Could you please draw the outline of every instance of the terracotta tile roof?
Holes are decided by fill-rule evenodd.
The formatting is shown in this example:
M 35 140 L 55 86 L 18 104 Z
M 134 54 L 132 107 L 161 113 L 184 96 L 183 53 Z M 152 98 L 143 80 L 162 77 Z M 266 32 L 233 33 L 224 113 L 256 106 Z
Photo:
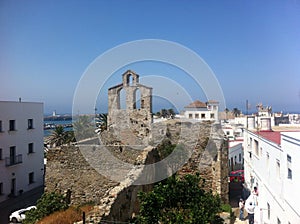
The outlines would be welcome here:
M 282 144 L 281 143 L 281 132 L 273 131 L 257 131 L 259 132 L 255 132 L 255 133 L 272 142 L 277 144 L 278 145 Z
M 204 103 L 198 100 L 197 100 L 192 103 L 184 107 L 187 108 L 207 108 L 207 105 Z

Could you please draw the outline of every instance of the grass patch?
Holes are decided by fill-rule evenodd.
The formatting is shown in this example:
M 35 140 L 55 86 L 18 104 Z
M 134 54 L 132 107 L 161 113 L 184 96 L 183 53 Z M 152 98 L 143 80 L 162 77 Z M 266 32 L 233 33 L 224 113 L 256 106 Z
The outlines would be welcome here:
M 81 221 L 82 219 L 82 215 L 83 211 L 87 213 L 93 209 L 93 206 L 91 205 L 85 205 L 85 206 L 78 208 L 73 207 L 69 207 L 67 210 L 63 211 L 56 212 L 44 218 L 37 223 L 39 224 L 72 224 L 75 222 Z

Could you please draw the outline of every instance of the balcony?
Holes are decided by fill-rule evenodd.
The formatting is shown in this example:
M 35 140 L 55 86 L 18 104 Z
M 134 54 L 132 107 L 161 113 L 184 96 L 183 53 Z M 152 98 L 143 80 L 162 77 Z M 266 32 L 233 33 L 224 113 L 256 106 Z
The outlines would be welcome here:
M 19 154 L 19 155 L 8 157 L 5 158 L 5 165 L 7 166 L 11 166 L 22 163 L 22 154 Z

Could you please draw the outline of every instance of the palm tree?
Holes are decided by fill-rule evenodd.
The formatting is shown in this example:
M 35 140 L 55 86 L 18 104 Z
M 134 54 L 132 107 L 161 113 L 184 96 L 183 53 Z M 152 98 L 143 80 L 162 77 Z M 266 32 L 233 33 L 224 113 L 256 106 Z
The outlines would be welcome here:
M 100 133 L 106 130 L 107 130 L 107 114 L 98 114 L 95 118 L 96 128 L 95 132 L 99 134 Z
M 161 116 L 164 118 L 166 118 L 168 114 L 167 110 L 165 109 L 161 109 Z
M 75 135 L 73 130 L 65 132 L 66 138 L 66 143 L 76 142 L 76 140 Z
M 53 129 L 50 135 L 47 140 L 47 144 L 48 143 L 53 146 L 53 145 L 56 146 L 60 146 L 66 143 L 67 143 L 66 140 L 66 132 L 64 131 L 64 127 L 60 125 L 56 126 L 54 130 Z
M 79 116 L 76 121 L 76 122 L 73 123 L 73 129 L 75 133 L 76 137 L 76 140 L 79 141 L 85 139 L 90 138 L 94 136 L 94 125 L 93 125 L 90 117 L 85 115 L 81 116 Z
M 227 121 L 228 117 L 229 109 L 227 108 L 225 108 L 226 119 Z
M 238 116 L 242 113 L 241 112 L 238 108 L 233 108 L 232 112 L 236 118 Z
M 173 119 L 175 115 L 175 113 L 173 109 L 171 107 L 169 110 L 168 108 L 168 113 L 169 117 L 171 117 Z

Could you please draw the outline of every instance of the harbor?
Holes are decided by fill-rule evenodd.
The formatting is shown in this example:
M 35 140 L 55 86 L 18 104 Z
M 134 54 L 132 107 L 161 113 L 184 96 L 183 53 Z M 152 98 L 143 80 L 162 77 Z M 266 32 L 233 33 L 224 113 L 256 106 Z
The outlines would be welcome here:
M 61 126 L 63 127 L 65 131 L 69 131 L 72 130 L 73 125 L 72 122 L 72 116 L 70 115 L 57 115 L 55 116 L 45 116 L 44 118 L 44 122 L 43 126 L 44 130 L 44 137 L 48 136 L 52 133 L 50 132 L 56 128 L 56 127 Z

